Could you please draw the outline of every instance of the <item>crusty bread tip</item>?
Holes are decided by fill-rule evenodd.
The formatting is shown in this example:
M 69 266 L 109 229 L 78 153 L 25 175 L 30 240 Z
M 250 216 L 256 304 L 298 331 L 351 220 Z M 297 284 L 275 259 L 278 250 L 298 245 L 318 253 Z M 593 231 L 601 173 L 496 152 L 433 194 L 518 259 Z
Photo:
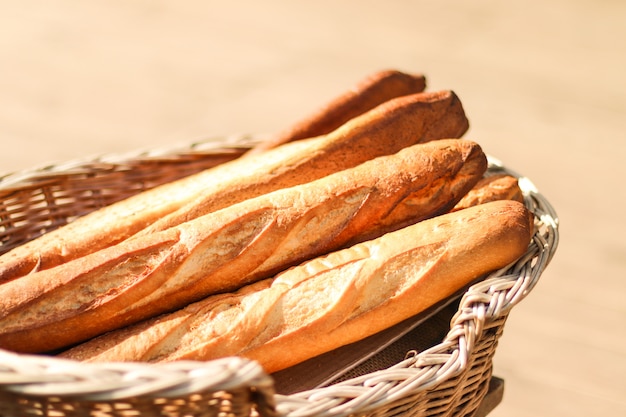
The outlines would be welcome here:
M 520 202 L 524 201 L 523 194 L 516 177 L 508 174 L 496 174 L 487 176 L 479 181 L 455 206 L 452 210 L 460 210 L 472 206 L 492 201 L 501 200 L 512 200 Z
M 350 120 L 391 99 L 402 96 L 422 92 L 426 86 L 426 78 L 421 74 L 411 74 L 395 70 L 384 70 L 370 74 L 365 78 L 361 80 L 354 86 L 338 95 L 315 111 L 294 123 L 288 128 L 282 131 L 277 135 L 262 142 L 248 152 L 252 154 L 264 151 L 288 142 L 324 135 L 331 132 Z

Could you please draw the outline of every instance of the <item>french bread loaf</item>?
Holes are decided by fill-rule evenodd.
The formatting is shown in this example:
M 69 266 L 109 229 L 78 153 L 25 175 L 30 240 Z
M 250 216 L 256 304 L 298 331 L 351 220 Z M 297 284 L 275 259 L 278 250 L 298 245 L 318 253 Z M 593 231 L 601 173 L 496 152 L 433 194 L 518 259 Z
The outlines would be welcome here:
M 229 291 L 256 280 L 263 279 L 308 258 L 391 231 L 403 226 L 450 210 L 482 176 L 487 166 L 486 158 L 479 145 L 463 139 L 444 139 L 405 148 L 396 154 L 375 158 L 357 166 L 308 183 L 280 190 L 241 202 L 163 231 L 135 237 L 87 256 L 0 285 L 0 348 L 26 352 L 42 352 L 64 347 L 160 313 L 176 309 L 214 293 Z
M 461 137 L 468 128 L 468 124 L 459 101 L 451 91 L 442 91 L 433 93 L 419 93 L 390 100 L 362 115 L 351 120 L 326 136 L 324 141 L 330 143 L 324 154 L 320 153 L 316 155 L 314 149 L 301 151 L 310 155 L 306 158 L 306 166 L 295 169 L 295 161 L 288 161 L 286 167 L 276 167 L 271 176 L 258 177 L 254 180 L 246 178 L 245 183 L 247 187 L 254 182 L 259 194 L 271 191 L 280 182 L 285 185 L 308 182 L 332 172 L 356 165 L 357 155 L 360 162 L 382 155 L 394 153 L 407 146 L 417 143 L 424 143 L 436 139 Z M 188 221 L 226 206 L 224 196 L 203 192 L 196 198 L 180 208 L 158 220 L 139 233 L 143 235 L 166 229 Z M 240 170 L 246 161 L 245 156 L 240 162 Z
M 244 157 L 177 181 L 171 182 L 100 209 L 18 247 L 0 256 L 0 283 L 18 278 L 35 271 L 42 271 L 118 243 L 160 220 L 151 230 L 161 230 L 198 216 L 271 191 L 307 182 L 359 164 L 374 157 L 392 154 L 407 146 L 436 139 L 460 137 L 469 127 L 459 98 L 451 90 L 429 93 L 421 93 L 389 101 L 354 119 L 326 136 L 286 144 L 257 156 Z
M 426 86 L 426 78 L 420 74 L 410 74 L 396 70 L 384 70 L 373 73 L 361 80 L 354 86 L 338 95 L 315 111 L 295 123 L 275 136 L 260 143 L 251 149 L 249 153 L 258 153 L 292 141 L 324 135 L 331 132 L 350 120 L 393 98 L 423 92 Z
M 287 368 L 305 360 L 376 333 L 413 316 L 460 290 L 488 272 L 504 267 L 518 259 L 527 249 L 533 229 L 532 215 L 521 203 L 514 201 L 496 201 L 431 218 L 375 239 L 307 261 L 276 276 L 245 287 L 234 293 L 211 296 L 176 312 L 158 317 L 102 336 L 65 352 L 60 356 L 83 361 L 135 361 L 164 362 L 178 360 L 207 360 L 236 355 L 256 360 L 270 373 Z

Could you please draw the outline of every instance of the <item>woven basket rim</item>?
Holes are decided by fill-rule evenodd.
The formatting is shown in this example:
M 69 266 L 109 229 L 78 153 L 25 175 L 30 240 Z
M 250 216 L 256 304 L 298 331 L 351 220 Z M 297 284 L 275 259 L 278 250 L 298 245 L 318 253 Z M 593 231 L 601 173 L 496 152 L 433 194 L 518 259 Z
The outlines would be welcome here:
M 553 207 L 537 189 L 530 179 L 508 168 L 497 158 L 488 155 L 489 166 L 488 175 L 507 174 L 517 177 L 525 199 L 525 204 L 536 216 L 536 231 L 526 253 L 516 262 L 490 274 L 478 283 L 472 286 L 463 294 L 457 312 L 451 321 L 450 330 L 442 342 L 410 357 L 390 368 L 337 383 L 333 386 L 314 389 L 286 396 L 278 396 L 277 407 L 279 414 L 292 417 L 315 415 L 316 410 L 323 409 L 325 403 L 331 405 L 325 409 L 326 415 L 346 415 L 371 411 L 402 396 L 427 390 L 462 372 L 475 342 L 486 322 L 507 314 L 529 294 L 538 282 L 541 275 L 550 262 L 558 246 L 558 217 Z M 389 386 L 381 389 L 381 383 L 385 383 Z
M 460 373 L 466 364 L 475 342 L 486 322 L 506 314 L 531 292 L 554 255 L 558 245 L 558 216 L 549 202 L 537 189 L 530 179 L 510 169 L 494 157 L 488 156 L 488 175 L 503 173 L 517 177 L 524 196 L 526 206 L 535 214 L 536 231 L 526 254 L 517 262 L 491 274 L 466 292 L 461 299 L 458 311 L 451 322 L 450 330 L 442 342 L 424 351 L 415 354 L 392 367 L 325 387 L 287 395 L 272 395 L 278 415 L 291 417 L 320 415 L 346 415 L 357 412 L 364 413 L 407 394 L 426 390 Z M 86 401 L 110 401 L 134 396 L 175 397 L 187 395 L 200 389 L 219 391 L 249 386 L 271 393 L 272 380 L 256 362 L 237 357 L 204 362 L 177 362 L 165 364 L 123 363 L 84 364 L 65 359 L 36 355 L 21 354 L 0 350 L 0 391 L 37 396 L 66 396 Z M 214 152 L 218 149 L 226 150 L 230 147 L 250 146 L 255 140 L 252 135 L 230 137 L 226 141 L 211 139 L 192 143 L 184 148 L 176 147 L 82 160 L 6 175 L 0 178 L 0 190 L 28 186 L 46 176 L 65 174 L 68 170 L 91 169 L 95 164 L 106 163 L 124 164 L 137 158 L 170 158 L 183 152 Z
M 203 138 L 187 143 L 182 143 L 154 148 L 137 149 L 122 153 L 106 153 L 63 161 L 53 162 L 30 168 L 6 173 L 0 173 L 0 191 L 6 191 L 39 185 L 43 181 L 55 176 L 86 173 L 90 173 L 94 170 L 110 170 L 114 167 L 124 167 L 131 166 L 148 161 L 183 159 L 187 157 L 198 157 L 209 154 L 224 153 L 228 154 L 237 151 L 250 149 L 250 147 L 259 142 L 261 136 L 246 134 L 234 134 L 229 136 L 220 136 Z

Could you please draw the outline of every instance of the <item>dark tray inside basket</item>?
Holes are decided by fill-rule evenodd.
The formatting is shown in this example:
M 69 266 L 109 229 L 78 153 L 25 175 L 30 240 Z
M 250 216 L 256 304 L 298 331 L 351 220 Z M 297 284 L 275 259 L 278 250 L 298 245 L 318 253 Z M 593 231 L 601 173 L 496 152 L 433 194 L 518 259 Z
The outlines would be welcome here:
M 284 370 L 272 374 L 277 393 L 287 395 L 311 389 L 325 386 L 355 377 L 388 368 L 404 360 L 409 352 L 425 350 L 440 343 L 450 330 L 450 322 L 457 311 L 460 298 L 464 291 L 461 291 L 415 316 L 404 321 L 390 328 L 359 341 L 342 347 L 316 357 Z

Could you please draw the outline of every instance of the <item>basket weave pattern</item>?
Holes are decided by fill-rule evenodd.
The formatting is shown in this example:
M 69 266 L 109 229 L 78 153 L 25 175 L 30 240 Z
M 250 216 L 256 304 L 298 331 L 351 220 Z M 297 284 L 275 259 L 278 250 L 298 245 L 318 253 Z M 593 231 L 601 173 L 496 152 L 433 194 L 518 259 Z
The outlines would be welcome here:
M 435 345 L 421 352 L 408 352 L 405 358 L 391 367 L 357 376 L 325 387 L 289 395 L 275 395 L 272 379 L 256 363 L 240 358 L 228 358 L 206 362 L 176 362 L 168 364 L 85 364 L 36 355 L 21 355 L 0 350 L 0 416 L 29 415 L 72 416 L 248 416 L 252 415 L 296 417 L 360 415 L 383 416 L 470 416 L 474 414 L 487 390 L 492 371 L 492 360 L 510 310 L 531 291 L 556 250 L 558 243 L 558 219 L 552 207 L 528 179 L 508 169 L 491 157 L 488 174 L 507 173 L 516 176 L 524 193 L 526 206 L 536 215 L 536 232 L 525 256 L 513 265 L 494 273 L 468 290 L 460 300 L 445 338 Z M 240 136 L 206 140 L 183 147 L 104 157 L 55 165 L 0 177 L 0 254 L 91 211 L 160 184 L 171 181 L 241 156 L 259 138 Z
M 107 155 L 87 160 L 72 161 L 0 177 L 0 254 L 5 252 L 48 231 L 55 229 L 80 216 L 158 185 L 172 181 L 239 157 L 259 140 L 248 136 L 231 137 L 200 141 L 183 147 L 147 150 L 121 155 Z

